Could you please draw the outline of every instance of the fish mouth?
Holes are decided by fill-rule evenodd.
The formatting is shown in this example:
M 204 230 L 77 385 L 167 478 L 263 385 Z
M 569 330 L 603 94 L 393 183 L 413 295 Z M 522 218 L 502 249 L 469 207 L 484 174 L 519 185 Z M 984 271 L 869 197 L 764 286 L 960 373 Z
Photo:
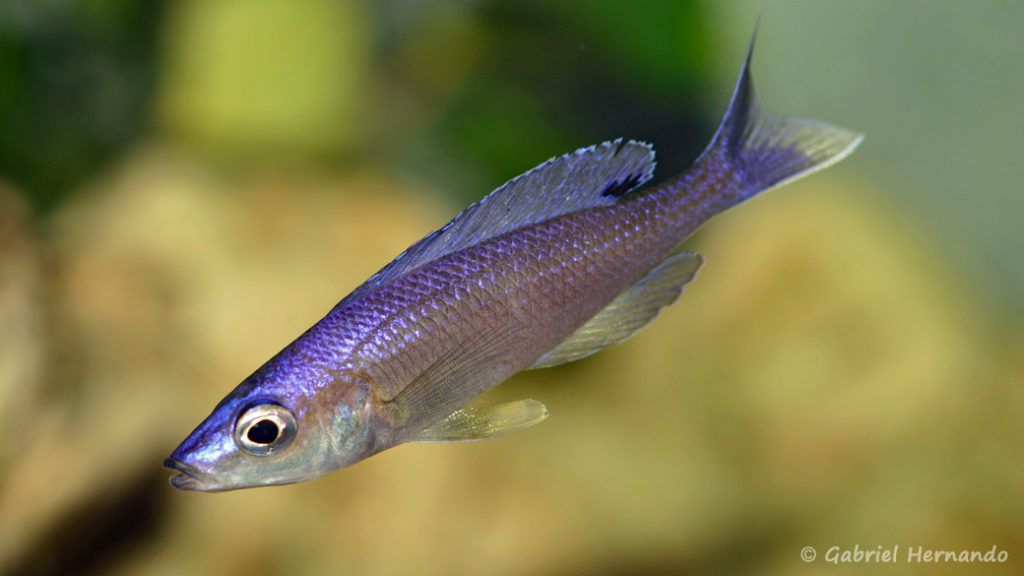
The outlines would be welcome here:
M 163 462 L 163 467 L 178 473 L 170 477 L 170 484 L 177 489 L 192 491 L 216 491 L 220 490 L 215 479 L 203 473 L 196 468 L 172 458 L 166 458 Z

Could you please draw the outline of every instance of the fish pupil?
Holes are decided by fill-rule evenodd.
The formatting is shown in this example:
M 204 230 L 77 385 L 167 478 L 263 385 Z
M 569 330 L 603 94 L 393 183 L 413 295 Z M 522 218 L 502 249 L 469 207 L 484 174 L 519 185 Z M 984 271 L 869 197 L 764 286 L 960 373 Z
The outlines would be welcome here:
M 269 444 L 273 442 L 278 438 L 279 432 L 278 424 L 268 419 L 264 419 L 259 421 L 249 428 L 246 435 L 249 440 L 257 444 Z

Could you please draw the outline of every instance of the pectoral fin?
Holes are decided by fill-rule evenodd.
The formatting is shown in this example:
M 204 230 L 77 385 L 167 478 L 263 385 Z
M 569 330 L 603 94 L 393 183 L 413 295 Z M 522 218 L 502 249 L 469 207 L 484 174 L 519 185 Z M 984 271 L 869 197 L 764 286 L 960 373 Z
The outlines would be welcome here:
M 410 382 L 393 398 L 387 402 L 395 411 L 396 422 L 400 427 L 414 429 L 445 417 L 456 407 L 462 406 L 491 387 L 489 374 L 515 344 L 516 334 L 509 332 L 504 326 L 496 324 L 472 339 L 451 346 L 417 377 Z
M 465 442 L 497 437 L 532 426 L 546 419 L 548 413 L 546 408 L 541 402 L 529 399 L 496 404 L 477 402 L 454 411 L 448 416 L 420 431 L 409 441 L 414 442 Z

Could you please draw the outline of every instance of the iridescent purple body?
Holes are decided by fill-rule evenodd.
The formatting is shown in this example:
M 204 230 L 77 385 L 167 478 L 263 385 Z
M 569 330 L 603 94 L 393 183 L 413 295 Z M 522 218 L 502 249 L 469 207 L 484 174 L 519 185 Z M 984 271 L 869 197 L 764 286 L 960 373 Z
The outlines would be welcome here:
M 689 170 L 663 183 L 643 188 L 653 169 L 653 151 L 641 143 L 614 141 L 557 158 L 512 181 L 412 247 L 336 306 L 330 313 L 240 384 L 164 463 L 180 473 L 171 479 L 178 488 L 210 491 L 303 481 L 354 463 L 387 448 L 408 441 L 464 441 L 496 436 L 537 423 L 547 415 L 541 403 L 529 400 L 499 405 L 474 404 L 474 399 L 522 369 L 566 363 L 623 340 L 648 323 L 662 307 L 674 301 L 703 261 L 699 256 L 679 251 L 679 244 L 710 217 L 762 191 L 838 161 L 856 146 L 861 136 L 825 124 L 760 113 L 749 76 L 749 51 L 730 107 L 711 145 Z

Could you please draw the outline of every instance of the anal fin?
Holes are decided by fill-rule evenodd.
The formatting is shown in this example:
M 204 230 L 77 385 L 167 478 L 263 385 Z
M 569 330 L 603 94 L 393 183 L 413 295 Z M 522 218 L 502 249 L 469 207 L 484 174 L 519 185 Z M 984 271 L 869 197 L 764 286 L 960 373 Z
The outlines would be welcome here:
M 703 261 L 703 257 L 694 253 L 678 252 L 668 256 L 637 283 L 614 299 L 611 303 L 579 328 L 564 341 L 533 364 L 530 368 L 544 368 L 576 360 L 592 354 L 603 348 L 622 342 L 652 321 L 663 307 L 674 302 L 681 293 L 685 285 L 694 278 Z
M 467 442 L 497 437 L 532 426 L 546 419 L 548 413 L 546 408 L 541 402 L 529 399 L 496 404 L 476 402 L 458 409 L 446 417 L 426 427 L 415 435 L 409 442 Z

